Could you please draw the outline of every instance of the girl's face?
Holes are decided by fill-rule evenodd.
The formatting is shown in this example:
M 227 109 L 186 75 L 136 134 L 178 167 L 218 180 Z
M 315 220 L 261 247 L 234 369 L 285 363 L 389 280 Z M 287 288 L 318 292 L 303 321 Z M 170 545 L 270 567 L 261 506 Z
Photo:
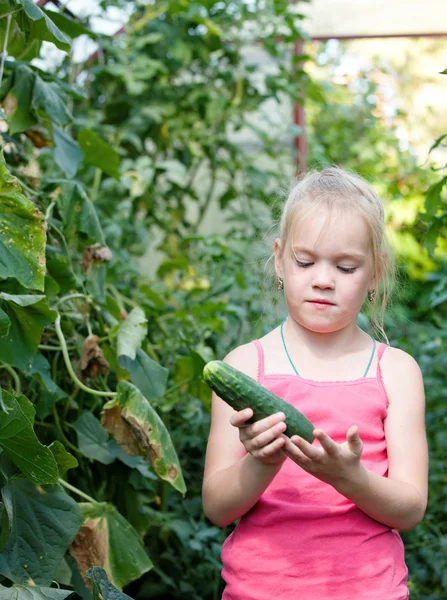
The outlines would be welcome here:
M 284 279 L 284 291 L 289 313 L 297 323 L 309 330 L 320 333 L 328 333 L 337 331 L 355 322 L 369 289 L 374 287 L 369 231 L 365 221 L 361 215 L 354 212 L 344 215 L 336 215 L 334 219 L 326 208 L 299 224 L 291 234 L 287 247 L 281 254 L 281 243 L 278 238 L 274 243 L 276 273 Z

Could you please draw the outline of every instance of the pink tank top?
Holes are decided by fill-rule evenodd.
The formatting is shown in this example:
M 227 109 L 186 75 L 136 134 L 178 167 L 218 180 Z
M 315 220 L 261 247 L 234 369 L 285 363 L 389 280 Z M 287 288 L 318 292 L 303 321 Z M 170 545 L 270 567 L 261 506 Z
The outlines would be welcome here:
M 409 597 L 403 542 L 396 531 L 368 516 L 332 487 L 302 470 L 292 461 L 287 459 L 278 474 L 253 508 L 243 515 L 235 529 L 225 541 L 222 551 L 223 568 L 222 573 L 226 585 L 222 600 L 405 600 Z M 315 426 L 324 430 L 338 443 L 344 442 L 350 425 L 357 424 L 364 447 L 361 461 L 365 467 L 383 476 L 387 476 L 388 464 L 383 422 L 387 413 L 388 401 L 380 370 L 380 360 L 386 348 L 385 344 L 378 345 L 378 363 L 376 376 L 347 381 L 326 382 L 310 380 L 289 374 L 264 375 L 264 357 L 261 342 L 255 340 L 258 353 L 258 382 L 305 414 Z

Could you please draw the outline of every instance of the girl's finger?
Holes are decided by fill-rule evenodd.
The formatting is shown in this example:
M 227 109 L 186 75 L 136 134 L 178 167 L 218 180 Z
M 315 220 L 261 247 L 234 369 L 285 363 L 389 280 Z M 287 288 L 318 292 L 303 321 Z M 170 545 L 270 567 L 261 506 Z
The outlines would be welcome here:
M 247 422 L 253 415 L 253 411 L 250 407 L 243 410 L 236 412 L 231 416 L 230 421 L 231 424 L 236 427 L 245 427 Z
M 281 436 L 286 440 L 282 449 L 285 454 L 290 458 L 299 464 L 303 466 L 311 466 L 312 460 L 301 451 L 286 435 Z
M 339 451 L 339 445 L 327 434 L 324 431 L 316 429 L 313 433 L 314 437 L 319 441 L 321 445 L 328 455 L 335 456 Z
M 243 429 L 240 434 L 242 441 L 247 441 L 252 449 L 258 449 L 262 448 L 273 441 L 278 437 L 285 431 L 286 427 L 285 423 L 282 421 L 267 429 L 269 430 L 265 431 L 254 437 L 250 437 L 248 428 Z
M 275 426 L 277 424 L 284 421 L 285 417 L 284 413 L 276 413 L 247 426 L 246 435 L 248 437 L 253 438 Z
M 363 448 L 363 444 L 360 438 L 358 428 L 357 426 L 353 426 L 348 430 L 346 438 L 348 443 L 349 450 L 357 455 L 361 455 Z
M 291 440 L 294 445 L 300 449 L 302 453 L 310 459 L 314 461 L 319 461 L 323 457 L 321 448 L 316 447 L 312 445 L 302 438 L 296 436 L 292 436 Z
M 284 445 L 284 439 L 280 436 L 272 441 L 271 443 L 258 450 L 253 451 L 253 455 L 257 458 L 264 459 L 269 458 L 282 449 Z

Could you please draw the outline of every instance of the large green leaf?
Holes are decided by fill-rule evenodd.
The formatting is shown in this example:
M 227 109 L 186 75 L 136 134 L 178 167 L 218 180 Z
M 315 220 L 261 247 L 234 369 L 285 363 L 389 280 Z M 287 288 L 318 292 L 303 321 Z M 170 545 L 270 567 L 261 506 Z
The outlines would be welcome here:
M 54 395 L 55 401 L 68 396 L 53 380 L 51 374 L 51 366 L 47 359 L 41 353 L 36 353 L 33 358 L 33 361 L 30 369 L 27 374 L 35 379 L 49 392 Z
M 120 176 L 119 169 L 120 163 L 119 154 L 114 148 L 104 141 L 92 130 L 82 129 L 78 136 L 78 141 L 85 155 L 85 162 L 99 168 L 107 174 L 119 180 Z
M 70 590 L 59 589 L 47 587 L 28 586 L 14 585 L 10 587 L 5 587 L 0 584 L 0 600 L 63 600 L 74 592 Z
M 124 321 L 121 322 L 117 333 L 117 353 L 118 357 L 123 355 L 127 356 L 133 361 L 136 357 L 136 353 L 145 337 L 147 332 L 147 319 L 142 309 L 138 307 L 133 308 Z
M 32 100 L 35 78 L 35 74 L 26 64 L 17 64 L 14 69 L 14 77 L 13 84 L 10 90 L 7 98 L 9 107 L 8 114 L 8 123 L 9 131 L 12 135 L 18 133 L 25 131 L 30 128 L 36 123 L 36 119 L 32 112 Z
M 44 327 L 55 320 L 57 313 L 49 308 L 43 296 L 39 295 L 11 295 L 4 292 L 0 294 L 0 307 L 7 315 L 11 323 L 8 334 L 1 338 L 0 351 L 0 360 L 17 367 L 26 373 L 31 369 L 36 351 L 41 338 Z
M 436 212 L 441 206 L 442 201 L 441 194 L 445 185 L 447 185 L 447 176 L 444 176 L 442 179 L 430 187 L 427 193 L 425 201 L 425 207 L 428 214 L 432 215 L 436 214 Z
M 52 11 L 44 9 L 43 11 L 56 25 L 59 29 L 65 33 L 71 38 L 76 38 L 82 35 L 86 35 L 93 39 L 97 39 L 99 36 L 91 30 L 86 27 L 81 23 L 79 21 L 75 21 L 67 16 L 59 12 Z
M 55 145 L 54 154 L 55 161 L 64 172 L 67 178 L 71 179 L 75 176 L 80 165 L 84 157 L 84 154 L 78 143 L 67 133 L 62 129 L 55 125 L 53 128 Z
M 152 568 L 152 563 L 145 551 L 141 538 L 132 526 L 117 510 L 113 505 L 106 503 L 81 503 L 85 519 L 78 536 L 71 547 L 70 552 L 76 558 L 80 572 L 85 572 L 94 561 L 96 565 L 105 569 L 112 583 L 120 589 Z
M 8 412 L 0 411 L 0 445 L 13 461 L 30 480 L 37 484 L 45 484 L 57 482 L 59 475 L 57 463 L 50 449 L 40 443 L 34 432 L 30 418 L 31 414 L 28 406 L 34 411 L 32 404 L 24 396 L 19 400 L 3 390 L 2 394 L 3 402 Z
M 16 178 L 8 172 L 3 155 L 0 155 L 0 279 L 16 278 L 23 287 L 44 291 L 45 263 L 46 225 L 43 215 L 32 202 L 23 195 Z
M 76 432 L 78 437 L 78 443 L 79 449 L 86 457 L 104 464 L 111 464 L 116 458 L 109 440 L 109 434 L 91 412 L 85 411 L 79 417 L 72 425 Z
M 69 236 L 73 236 L 78 231 L 84 233 L 97 242 L 105 245 L 105 241 L 97 213 L 93 204 L 88 197 L 84 189 L 79 183 L 66 181 L 61 183 L 61 192 L 58 198 L 58 207 L 66 229 Z
M 62 127 L 67 124 L 72 120 L 72 116 L 68 110 L 65 96 L 57 83 L 44 81 L 41 77 L 36 76 L 35 81 L 32 100 L 34 112 L 39 116 L 43 114 L 48 116 L 53 122 Z
M 151 358 L 142 350 L 137 349 L 135 361 L 126 355 L 118 356 L 118 362 L 120 367 L 128 371 L 134 383 L 148 400 L 153 401 L 160 400 L 165 394 L 169 371 Z
M 94 600 L 132 600 L 131 597 L 117 589 L 108 579 L 106 571 L 103 568 L 94 566 L 89 569 L 86 573 L 88 579 L 92 587 Z
M 10 321 L 7 315 L 4 311 L 0 309 L 0 337 L 7 335 L 10 325 Z
M 11 533 L 8 542 L 0 553 L 0 573 L 16 583 L 23 584 L 50 585 L 65 553 L 75 537 L 83 520 L 82 512 L 77 504 L 59 485 L 37 486 L 24 479 L 11 479 L 2 490 L 3 501 L 13 505 L 13 515 Z
M 59 476 L 62 477 L 64 476 L 67 470 L 78 467 L 78 461 L 74 456 L 67 452 L 65 448 L 62 443 L 58 441 L 55 441 L 47 447 L 52 453 L 57 464 Z
M 183 494 L 186 492 L 186 488 L 177 454 L 169 434 L 163 422 L 148 401 L 135 386 L 125 381 L 121 381 L 117 386 L 118 398 L 122 412 L 122 416 L 130 426 L 133 434 L 159 477 L 164 480 L 169 482 L 172 486 Z
M 60 49 L 68 52 L 70 49 L 70 40 L 54 23 L 51 19 L 50 16 L 30 0 L 18 0 L 19 4 L 22 4 L 27 15 L 32 21 L 32 38 L 40 39 L 52 42 Z

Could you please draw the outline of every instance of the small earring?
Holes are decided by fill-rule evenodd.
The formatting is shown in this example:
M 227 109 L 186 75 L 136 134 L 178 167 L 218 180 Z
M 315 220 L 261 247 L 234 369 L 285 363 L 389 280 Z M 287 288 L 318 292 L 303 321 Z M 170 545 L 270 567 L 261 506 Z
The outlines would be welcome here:
M 282 278 L 281 277 L 277 277 L 277 289 L 280 291 L 284 289 L 284 282 Z
M 376 300 L 376 290 L 374 289 L 368 291 L 368 300 L 372 303 L 374 303 Z

